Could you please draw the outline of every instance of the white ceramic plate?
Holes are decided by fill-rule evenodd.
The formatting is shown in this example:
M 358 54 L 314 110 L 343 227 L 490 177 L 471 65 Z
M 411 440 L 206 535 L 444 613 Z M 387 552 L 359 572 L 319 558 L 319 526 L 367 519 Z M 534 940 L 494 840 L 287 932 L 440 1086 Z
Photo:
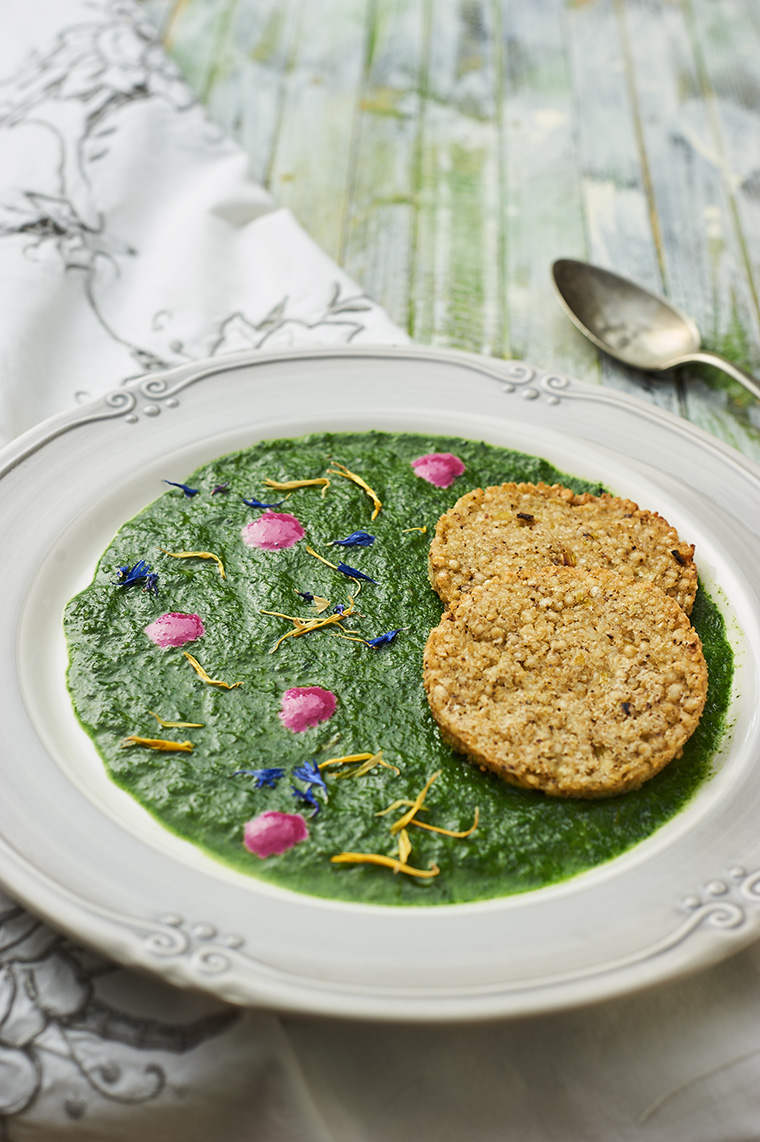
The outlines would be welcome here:
M 238 355 L 191 365 L 132 382 L 103 400 L 52 420 L 18 440 L 0 456 L 0 532 L 6 540 L 0 575 L 1 673 L 5 711 L 0 728 L 0 881 L 9 892 L 54 925 L 121 961 L 238 1003 L 355 1017 L 424 1020 L 476 1019 L 549 1010 L 596 1000 L 667 980 L 717 961 L 755 939 L 760 925 L 760 724 L 760 601 L 758 596 L 760 469 L 687 423 L 631 398 L 520 364 L 430 350 L 327 349 L 272 355 Z M 456 434 L 539 454 L 563 469 L 601 482 L 666 516 L 696 547 L 701 576 L 725 613 L 737 661 L 730 736 L 712 778 L 676 818 L 628 854 L 570 881 L 527 894 L 468 905 L 395 909 L 327 901 L 281 890 L 226 868 L 166 831 L 108 779 L 92 744 L 77 724 L 67 696 L 61 615 L 65 602 L 91 579 L 96 562 L 117 528 L 154 498 L 165 472 L 180 473 L 265 437 L 370 428 Z

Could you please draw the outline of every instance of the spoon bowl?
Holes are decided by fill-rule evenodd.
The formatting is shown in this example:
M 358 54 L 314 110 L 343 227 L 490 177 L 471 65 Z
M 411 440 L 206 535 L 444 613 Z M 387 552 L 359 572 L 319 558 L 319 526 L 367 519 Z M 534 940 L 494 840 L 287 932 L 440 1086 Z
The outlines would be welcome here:
M 552 266 L 553 279 L 560 303 L 577 328 L 596 345 L 611 356 L 633 367 L 658 372 L 689 362 L 713 364 L 743 385 L 760 400 L 760 384 L 746 372 L 717 354 L 702 349 L 699 331 L 693 320 L 677 307 L 628 280 L 600 267 L 569 259 L 559 259 Z

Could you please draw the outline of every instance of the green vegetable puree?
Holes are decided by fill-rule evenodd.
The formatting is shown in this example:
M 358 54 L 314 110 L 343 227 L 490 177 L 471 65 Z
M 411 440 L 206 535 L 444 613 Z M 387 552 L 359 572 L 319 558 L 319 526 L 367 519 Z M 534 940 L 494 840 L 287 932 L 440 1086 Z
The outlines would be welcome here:
M 724 730 L 732 677 L 732 655 L 719 609 L 701 589 L 691 618 L 702 639 L 711 679 L 705 713 L 684 754 L 638 791 L 604 801 L 567 801 L 511 787 L 471 766 L 442 743 L 422 688 L 422 654 L 428 631 L 439 622 L 443 607 L 427 581 L 427 551 L 438 517 L 469 489 L 509 481 L 560 482 L 578 491 L 600 492 L 600 487 L 557 471 L 541 459 L 461 439 L 371 432 L 268 441 L 220 459 L 186 478 L 200 493 L 190 499 L 173 487 L 121 528 L 99 563 L 93 582 L 66 608 L 65 625 L 70 654 L 68 684 L 77 715 L 99 751 L 113 780 L 141 803 L 162 824 L 237 870 L 311 895 L 389 905 L 454 903 L 524 892 L 562 880 L 609 860 L 653 833 L 680 810 L 711 773 L 711 762 Z M 278 510 L 294 515 L 306 529 L 306 538 L 286 550 L 268 551 L 245 546 L 240 530 L 262 513 L 243 504 L 243 497 L 272 502 L 284 496 L 265 488 L 263 479 L 298 480 L 323 477 L 332 457 L 365 479 L 385 505 L 374 522 L 368 494 L 348 479 L 335 475 L 325 496 L 317 486 L 293 491 Z M 437 769 L 421 820 L 447 829 L 466 830 L 479 806 L 480 823 L 473 835 L 461 840 L 409 827 L 412 867 L 440 866 L 440 875 L 423 881 L 373 865 L 332 865 L 330 857 L 343 851 L 397 855 L 397 842 L 388 829 L 402 811 L 376 816 L 394 801 L 414 798 Z M 333 635 L 334 626 L 274 645 L 294 625 L 286 619 L 261 614 L 262 609 L 310 619 L 317 614 L 295 591 L 310 592 L 347 605 L 354 583 L 307 553 L 307 543 L 333 564 L 342 560 L 378 581 L 363 584 L 355 614 L 343 626 L 367 640 L 402 627 L 394 642 L 377 649 Z M 327 777 L 329 796 L 317 815 L 292 796 L 292 771 L 306 761 L 380 750 L 402 773 L 378 767 L 362 778 Z M 310 837 L 283 854 L 260 859 L 242 847 L 244 823 L 267 810 L 304 813 Z M 329 720 L 297 734 L 285 728 L 278 716 L 286 689 L 317 685 L 335 693 L 338 708 Z M 159 649 L 143 633 L 146 626 L 167 611 L 200 614 L 206 634 L 183 648 Z M 444 491 L 416 476 L 410 462 L 429 452 L 453 452 L 467 469 Z M 144 558 L 159 575 L 159 594 L 116 586 L 117 569 Z M 193 753 L 166 753 L 122 744 L 128 735 L 193 742 Z M 254 779 L 234 771 L 281 766 L 286 774 L 274 787 L 255 788 Z M 203 683 L 182 653 L 191 651 L 213 678 L 243 685 L 230 691 Z M 327 547 L 328 542 L 364 529 L 377 537 L 370 548 Z M 169 558 L 161 550 L 213 552 L 224 560 L 225 580 L 212 560 Z M 165 719 L 204 723 L 202 729 L 161 729 L 150 711 Z M 216 485 L 229 482 L 229 493 L 209 495 Z

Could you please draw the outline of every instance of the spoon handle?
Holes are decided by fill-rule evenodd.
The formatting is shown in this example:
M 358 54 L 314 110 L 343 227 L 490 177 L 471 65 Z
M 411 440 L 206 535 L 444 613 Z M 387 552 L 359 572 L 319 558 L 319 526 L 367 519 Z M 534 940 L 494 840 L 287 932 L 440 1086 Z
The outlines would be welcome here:
M 708 364 L 719 369 L 740 383 L 760 401 L 760 383 L 748 373 L 717 353 L 700 350 L 678 358 L 677 364 L 685 363 L 690 361 Z

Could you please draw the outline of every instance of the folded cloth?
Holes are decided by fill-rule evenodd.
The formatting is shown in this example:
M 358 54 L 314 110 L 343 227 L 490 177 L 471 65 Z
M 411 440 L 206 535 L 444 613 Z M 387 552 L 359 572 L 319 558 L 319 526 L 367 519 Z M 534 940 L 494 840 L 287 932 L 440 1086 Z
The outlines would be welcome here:
M 758 1135 L 760 1051 L 760 953 L 754 948 L 691 980 L 586 1010 L 470 1028 L 404 1028 L 244 1012 L 136 975 L 61 937 L 0 894 L 0 1142 L 73 1138 L 80 1142 L 208 1142 L 401 1142 L 413 1137 L 448 1142 L 736 1142 Z M 0 435 L 5 442 L 46 416 L 105 392 L 130 376 L 187 360 L 244 348 L 355 341 L 401 343 L 406 337 L 247 175 L 245 155 L 210 123 L 136 7 L 125 0 L 31 0 L 6 11 L 0 47 Z

